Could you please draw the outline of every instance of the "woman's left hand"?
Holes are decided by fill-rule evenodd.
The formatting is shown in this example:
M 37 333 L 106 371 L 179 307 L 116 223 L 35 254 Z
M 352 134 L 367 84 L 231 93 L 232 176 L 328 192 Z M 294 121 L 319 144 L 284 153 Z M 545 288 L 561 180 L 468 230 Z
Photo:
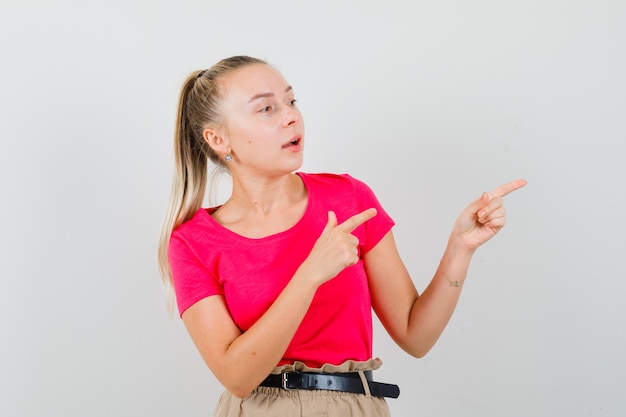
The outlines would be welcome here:
M 503 203 L 503 197 L 508 194 L 525 186 L 527 182 L 523 178 L 500 186 L 489 193 L 484 192 L 479 199 L 470 204 L 461 214 L 454 224 L 452 235 L 451 237 L 457 239 L 465 247 L 470 250 L 474 250 L 494 236 L 506 224 L 505 210 Z

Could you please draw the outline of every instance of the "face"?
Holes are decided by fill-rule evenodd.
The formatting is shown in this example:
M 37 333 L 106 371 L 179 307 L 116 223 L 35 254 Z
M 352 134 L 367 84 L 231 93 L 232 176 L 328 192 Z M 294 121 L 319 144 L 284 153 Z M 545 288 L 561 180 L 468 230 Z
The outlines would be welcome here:
M 218 132 L 223 147 L 220 153 L 230 153 L 233 159 L 228 165 L 233 174 L 248 172 L 257 175 L 279 175 L 291 172 L 301 167 L 303 159 L 304 127 L 302 116 L 295 103 L 294 91 L 279 72 L 268 65 L 254 64 L 236 70 L 224 76 L 220 81 L 221 104 L 223 119 L 223 125 Z

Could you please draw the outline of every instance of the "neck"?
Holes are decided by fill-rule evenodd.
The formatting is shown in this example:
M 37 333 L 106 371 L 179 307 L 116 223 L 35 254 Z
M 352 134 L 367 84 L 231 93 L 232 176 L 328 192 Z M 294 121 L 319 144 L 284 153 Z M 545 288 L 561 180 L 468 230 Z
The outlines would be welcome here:
M 264 216 L 277 209 L 292 204 L 293 200 L 299 198 L 304 190 L 300 179 L 295 173 L 273 178 L 258 178 L 242 179 L 233 177 L 233 185 L 232 194 L 227 203 L 231 208 L 235 208 L 256 214 Z

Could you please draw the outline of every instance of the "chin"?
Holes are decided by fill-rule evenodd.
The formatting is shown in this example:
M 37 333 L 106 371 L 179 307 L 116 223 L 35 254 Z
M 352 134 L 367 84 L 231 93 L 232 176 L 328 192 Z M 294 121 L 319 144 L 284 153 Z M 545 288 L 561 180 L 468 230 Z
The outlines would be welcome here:
M 295 155 L 291 155 L 288 159 L 284 160 L 284 164 L 279 164 L 287 167 L 292 171 L 297 170 L 301 168 L 303 164 L 303 156 L 301 152 L 299 154 Z

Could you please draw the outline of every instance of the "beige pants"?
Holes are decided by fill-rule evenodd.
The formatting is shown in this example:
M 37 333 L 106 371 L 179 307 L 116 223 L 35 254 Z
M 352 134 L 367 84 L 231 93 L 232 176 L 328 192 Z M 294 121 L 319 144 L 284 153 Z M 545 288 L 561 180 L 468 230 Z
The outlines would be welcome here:
M 364 384 L 366 395 L 333 391 L 319 390 L 286 390 L 279 388 L 259 387 L 246 397 L 241 399 L 227 392 L 222 395 L 215 411 L 214 417 L 361 417 L 391 417 L 385 398 L 369 396 L 369 388 Z M 275 368 L 272 373 L 277 374 L 287 371 L 316 372 L 356 372 L 377 369 L 383 364 L 378 358 L 363 362 L 348 361 L 339 366 L 326 365 L 320 368 L 309 368 L 298 362 L 294 364 Z M 361 373 L 362 380 L 365 376 Z

